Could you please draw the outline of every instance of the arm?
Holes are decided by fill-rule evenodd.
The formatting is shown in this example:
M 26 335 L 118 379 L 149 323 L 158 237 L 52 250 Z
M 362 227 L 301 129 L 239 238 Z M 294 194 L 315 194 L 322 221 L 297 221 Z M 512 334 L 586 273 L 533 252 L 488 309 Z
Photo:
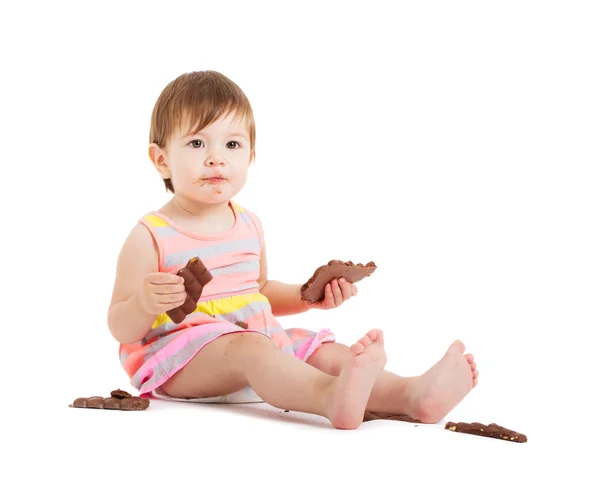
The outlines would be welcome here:
M 133 229 L 124 243 L 118 258 L 115 282 L 107 316 L 109 329 L 113 337 L 120 343 L 132 343 L 141 340 L 149 331 L 156 317 L 142 309 L 138 299 L 138 294 L 143 285 L 145 276 L 149 273 L 158 271 L 158 257 L 153 239 L 144 226 L 138 224 Z
M 260 266 L 259 287 L 259 291 L 268 298 L 272 309 L 273 315 L 278 316 L 283 316 L 296 314 L 305 312 L 310 309 L 308 303 L 302 300 L 300 294 L 300 289 L 303 284 L 288 284 L 273 280 L 268 280 L 268 271 L 266 253 L 266 248 L 264 240 L 264 232 L 262 223 L 256 214 L 254 218 L 256 222 L 259 233 L 261 244 Z
M 273 315 L 278 316 L 283 316 L 296 314 L 305 312 L 309 310 L 308 303 L 302 300 L 300 293 L 301 284 L 288 284 L 273 280 L 268 280 L 260 292 L 268 298 L 272 308 Z

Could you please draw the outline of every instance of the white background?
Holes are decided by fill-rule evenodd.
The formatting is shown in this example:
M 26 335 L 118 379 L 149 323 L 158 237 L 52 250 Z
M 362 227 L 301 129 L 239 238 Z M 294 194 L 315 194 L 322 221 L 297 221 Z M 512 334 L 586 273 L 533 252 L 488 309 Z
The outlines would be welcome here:
M 11 448 L 2 470 L 21 476 L 60 477 L 61 481 L 104 481 L 111 475 L 144 480 L 259 477 L 272 481 L 336 478 L 392 481 L 440 478 L 462 481 L 515 481 L 550 475 L 590 482 L 598 478 L 596 422 L 598 369 L 595 328 L 599 320 L 599 248 L 600 14 L 596 2 L 245 2 L 105 2 L 33 2 L 1 7 L 2 58 L 1 99 L 3 190 L 2 244 L 4 257 L 3 408 Z M 480 385 L 448 416 L 448 420 L 492 422 L 526 433 L 531 441 L 523 445 L 448 433 L 439 427 L 373 421 L 352 432 L 329 431 L 320 419 L 249 408 L 157 403 L 141 414 L 75 410 L 66 407 L 75 397 L 102 395 L 118 387 L 134 392 L 121 366 L 106 321 L 118 251 L 137 219 L 170 199 L 146 155 L 151 110 L 163 86 L 183 72 L 206 69 L 221 71 L 240 86 L 252 102 L 257 124 L 257 161 L 236 201 L 259 214 L 265 226 L 271 279 L 303 284 L 319 266 L 332 258 L 379 265 L 373 276 L 358 284 L 359 295 L 335 311 L 316 311 L 280 320 L 286 327 L 331 328 L 341 342 L 351 344 L 373 326 L 385 330 L 389 369 L 404 375 L 419 375 L 439 359 L 453 339 L 461 338 L 480 364 Z

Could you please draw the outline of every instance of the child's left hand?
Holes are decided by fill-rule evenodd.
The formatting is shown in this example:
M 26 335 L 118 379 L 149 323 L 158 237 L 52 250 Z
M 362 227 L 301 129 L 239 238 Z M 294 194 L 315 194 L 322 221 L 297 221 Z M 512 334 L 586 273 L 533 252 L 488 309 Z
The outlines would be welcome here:
M 334 279 L 325 286 L 325 292 L 323 300 L 312 304 L 308 304 L 308 308 L 314 308 L 324 310 L 326 310 L 338 307 L 345 301 L 356 295 L 358 291 L 357 287 L 352 283 L 347 281 L 343 278 Z

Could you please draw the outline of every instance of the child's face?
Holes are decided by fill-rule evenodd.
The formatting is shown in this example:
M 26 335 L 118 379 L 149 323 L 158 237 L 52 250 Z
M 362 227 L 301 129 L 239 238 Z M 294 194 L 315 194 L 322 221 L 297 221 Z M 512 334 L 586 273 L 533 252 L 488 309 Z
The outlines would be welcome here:
M 251 159 L 249 135 L 244 119 L 234 120 L 234 115 L 230 114 L 226 117 L 222 117 L 196 134 L 186 135 L 187 130 L 175 131 L 171 137 L 164 152 L 165 172 L 160 170 L 162 175 L 167 174 L 172 182 L 177 196 L 185 197 L 193 201 L 205 203 L 217 203 L 227 201 L 235 196 L 245 184 Z

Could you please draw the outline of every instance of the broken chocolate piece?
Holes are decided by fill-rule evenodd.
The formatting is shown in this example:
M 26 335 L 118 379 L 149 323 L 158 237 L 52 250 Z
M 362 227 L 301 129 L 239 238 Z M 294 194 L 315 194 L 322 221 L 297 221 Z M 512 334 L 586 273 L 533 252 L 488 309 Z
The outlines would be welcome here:
M 197 256 L 188 261 L 185 267 L 184 267 L 177 272 L 178 275 L 184 278 L 184 286 L 187 294 L 186 299 L 182 305 L 166 312 L 166 313 L 173 322 L 178 323 L 183 321 L 185 317 L 196 310 L 198 300 L 201 296 L 204 286 L 210 282 L 213 278 L 211 274 Z
M 248 324 L 244 322 L 239 321 L 234 324 L 244 329 L 248 329 Z
M 107 398 L 96 396 L 95 397 L 85 398 L 78 398 L 68 407 L 100 409 L 121 410 L 144 410 L 149 407 L 150 401 L 139 397 L 132 396 L 120 399 L 115 397 L 107 397 Z
M 516 442 L 527 442 L 527 438 L 526 435 L 505 428 L 494 423 L 486 425 L 477 422 L 469 423 L 461 422 L 457 423 L 451 422 L 447 422 L 444 428 L 454 432 L 482 436 Z
M 349 282 L 355 283 L 372 274 L 377 268 L 373 260 L 365 265 L 360 263 L 355 265 L 352 261 L 346 262 L 338 260 L 332 260 L 327 263 L 329 264 L 318 267 L 314 274 L 301 288 L 301 298 L 308 301 L 310 305 L 323 299 L 325 286 L 333 279 L 343 278 Z
M 146 410 L 149 406 L 149 400 L 147 399 L 136 397 L 132 397 L 130 398 L 126 398 L 121 401 L 121 410 Z
M 393 420 L 414 423 L 414 422 L 423 423 L 419 420 L 413 419 L 406 415 L 378 412 L 367 412 L 367 410 L 364 414 L 363 422 L 382 419 L 387 420 Z
M 110 392 L 111 397 L 121 399 L 132 397 L 132 395 L 127 392 L 120 389 L 116 389 L 118 390 L 114 390 Z

